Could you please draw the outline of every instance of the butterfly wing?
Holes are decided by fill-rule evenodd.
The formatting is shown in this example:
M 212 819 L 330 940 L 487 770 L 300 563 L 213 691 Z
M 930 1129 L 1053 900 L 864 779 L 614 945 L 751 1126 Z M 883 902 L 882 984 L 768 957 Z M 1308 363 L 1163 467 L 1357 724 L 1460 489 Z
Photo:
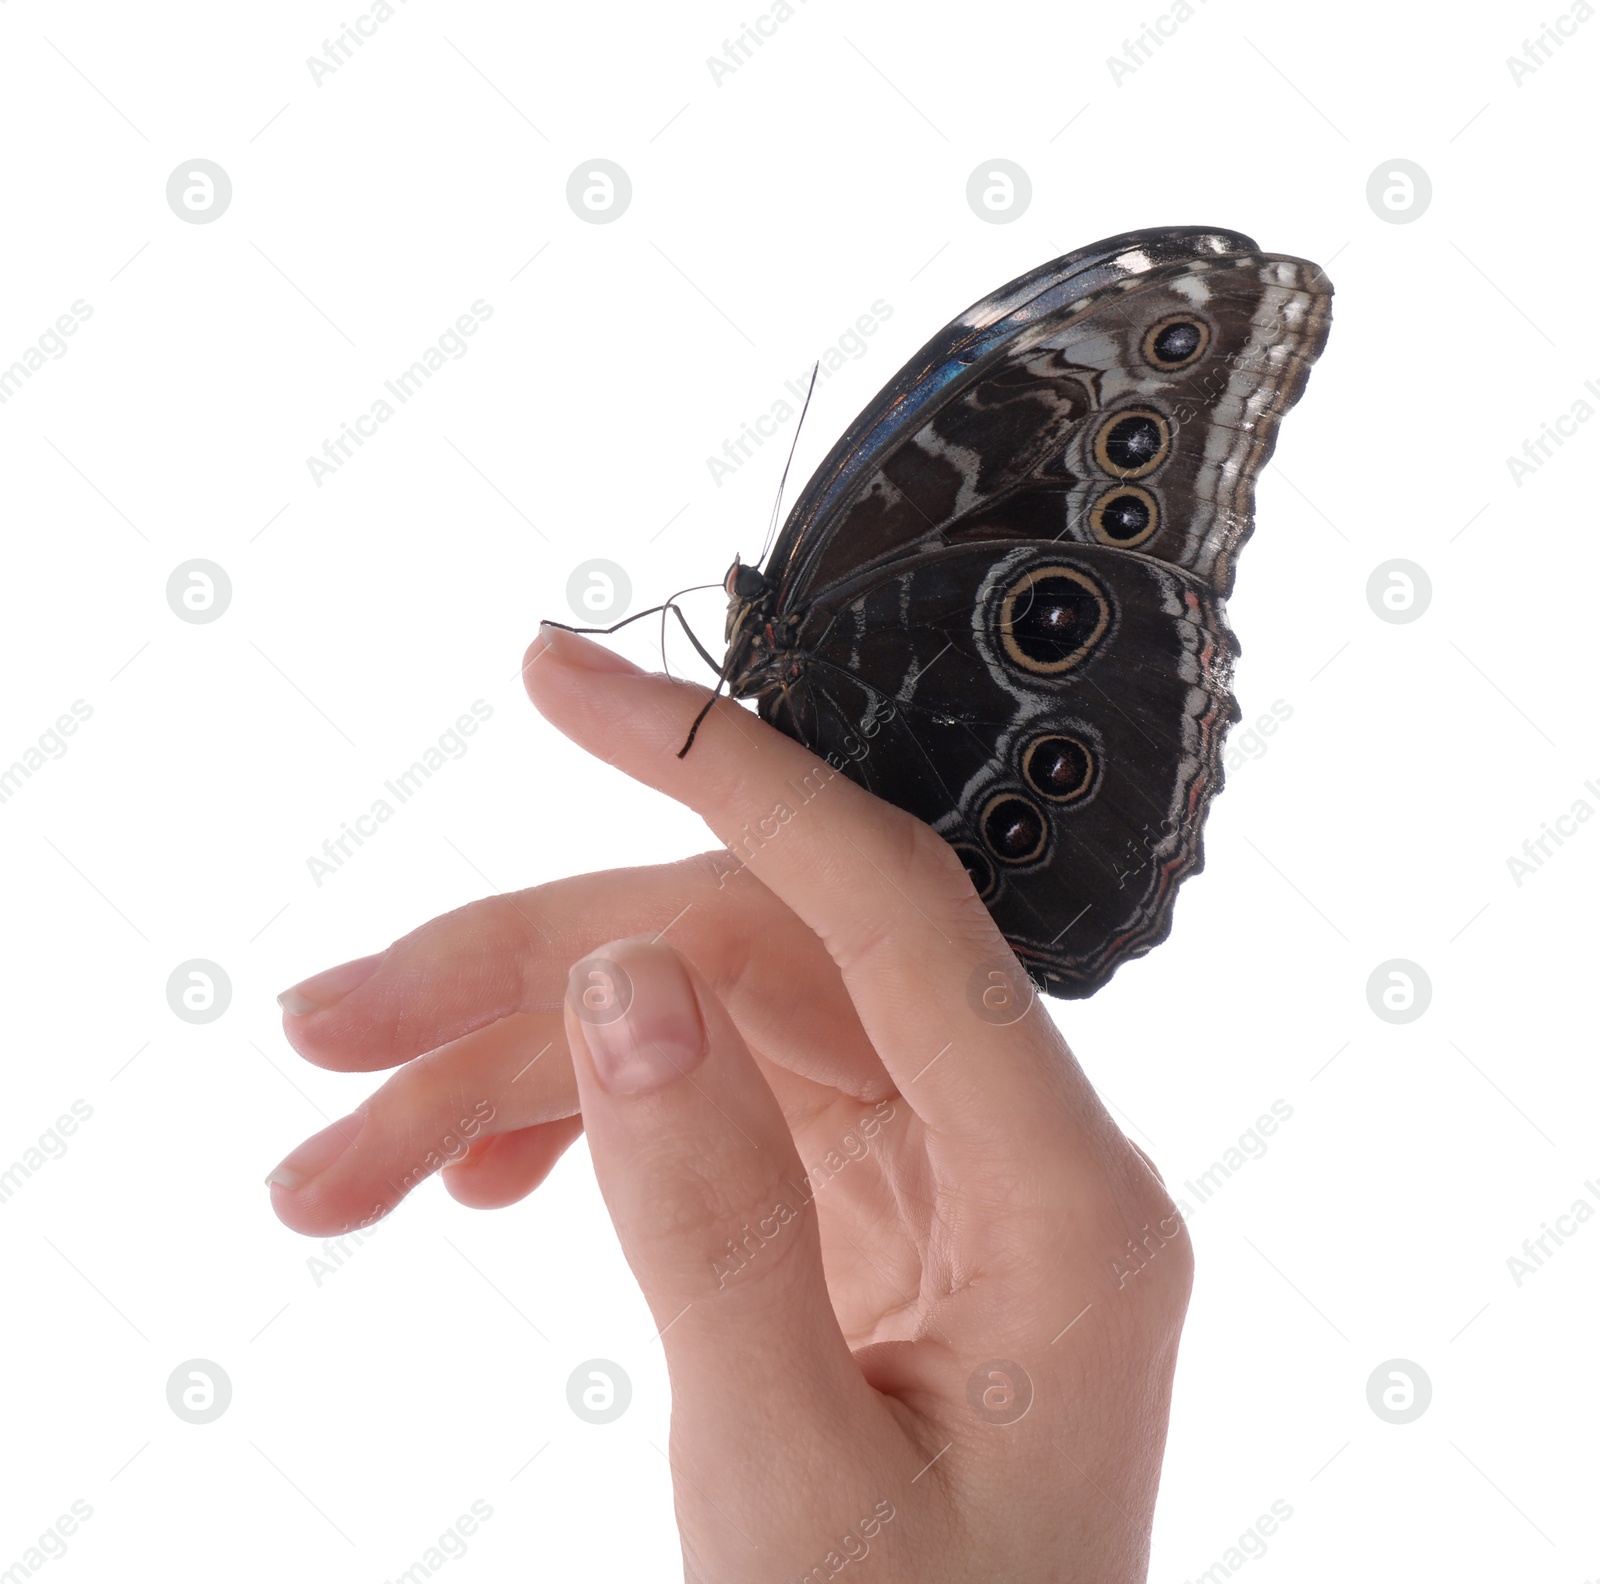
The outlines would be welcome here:
M 979 893 L 1019 957 L 1052 994 L 1092 994 L 1121 962 L 1165 938 L 1178 883 L 1202 864 L 1200 829 L 1209 800 L 1221 783 L 1221 740 L 1238 713 L 1229 684 L 1236 647 L 1218 599 L 1188 574 L 1148 557 L 1103 546 L 1008 543 L 949 546 L 882 571 L 807 635 L 802 680 L 763 705 L 762 714 L 875 793 L 921 817 L 956 846 Z
M 1236 646 L 1222 605 L 1252 521 L 1254 482 L 1326 336 L 1331 288 L 1316 265 L 1267 253 L 1230 232 L 1136 232 L 1055 261 L 979 303 L 928 344 L 860 418 L 801 495 L 767 570 L 800 674 L 762 694 L 761 712 L 878 794 L 914 812 L 956 845 L 1006 937 L 1048 990 L 1085 995 L 1167 934 L 1178 883 L 1202 865 L 1201 824 L 1221 780 L 1221 739 L 1238 713 L 1229 682 Z
M 810 552 L 833 534 L 843 511 L 861 495 L 873 469 L 959 394 L 996 367 L 1014 336 L 1052 315 L 1081 306 L 1122 283 L 1168 265 L 1256 254 L 1255 244 L 1246 236 L 1214 228 L 1181 227 L 1131 232 L 1085 247 L 1039 267 L 980 300 L 931 339 L 888 383 L 848 429 L 810 479 L 787 520 L 766 566 L 769 580 L 793 586 L 806 577 Z

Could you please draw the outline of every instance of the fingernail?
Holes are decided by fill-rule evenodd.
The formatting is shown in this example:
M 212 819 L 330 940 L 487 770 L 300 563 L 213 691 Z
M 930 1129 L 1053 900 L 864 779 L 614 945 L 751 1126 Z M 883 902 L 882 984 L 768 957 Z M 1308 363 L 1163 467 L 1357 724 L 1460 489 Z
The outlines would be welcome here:
M 268 1185 L 278 1184 L 290 1192 L 299 1190 L 325 1171 L 343 1154 L 359 1133 L 365 1119 L 365 1112 L 358 1111 L 336 1122 L 309 1138 L 275 1167 L 265 1180 Z
M 634 1096 L 654 1091 L 690 1073 L 704 1061 L 708 1051 L 706 1033 L 695 994 L 680 958 L 669 948 L 642 941 L 605 949 L 575 965 L 569 977 L 568 998 L 581 1024 L 597 1076 L 609 1093 Z
M 385 954 L 381 952 L 344 963 L 307 979 L 283 992 L 277 998 L 281 1007 L 290 1015 L 301 1016 L 330 1008 L 369 978 Z
M 601 673 L 644 675 L 643 670 L 616 652 L 583 636 L 546 623 L 541 623 L 538 639 L 557 662 L 577 669 Z M 530 656 L 530 663 L 539 656 Z

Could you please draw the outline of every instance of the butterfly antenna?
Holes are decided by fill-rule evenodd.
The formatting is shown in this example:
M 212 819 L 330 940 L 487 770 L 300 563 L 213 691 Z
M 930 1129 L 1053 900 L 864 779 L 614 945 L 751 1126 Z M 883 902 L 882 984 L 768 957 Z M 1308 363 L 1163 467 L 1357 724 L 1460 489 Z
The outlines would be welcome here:
M 758 567 L 765 563 L 779 523 L 784 492 L 800 435 L 820 371 L 820 359 L 814 363 L 811 377 L 782 474 L 764 543 L 756 562 Z M 728 669 L 733 657 L 731 651 L 719 669 L 718 680 L 712 694 L 693 721 L 685 741 L 677 756 L 681 760 L 691 749 L 701 726 L 729 681 Z
M 791 448 L 784 467 L 765 541 L 756 563 L 757 567 L 764 564 L 774 539 L 779 520 L 785 486 L 808 408 L 820 369 L 820 359 L 814 365 L 807 392 L 791 443 Z

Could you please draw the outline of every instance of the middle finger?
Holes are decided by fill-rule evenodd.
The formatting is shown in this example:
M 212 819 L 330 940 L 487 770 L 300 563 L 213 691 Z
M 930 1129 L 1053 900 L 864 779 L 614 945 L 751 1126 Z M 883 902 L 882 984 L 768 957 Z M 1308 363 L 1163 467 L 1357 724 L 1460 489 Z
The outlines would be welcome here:
M 578 877 L 512 896 L 486 899 L 431 922 L 389 948 L 361 981 L 328 1007 L 285 1015 L 285 1031 L 302 1054 L 326 1067 L 358 1071 L 404 1063 L 356 1112 L 291 1152 L 279 1168 L 272 1203 L 281 1220 L 301 1231 L 321 1235 L 372 1221 L 440 1167 L 465 1161 L 450 1186 L 466 1203 L 509 1204 L 536 1186 L 577 1131 L 561 1124 L 577 1112 L 577 1095 L 559 1005 L 570 960 L 623 928 L 671 929 L 734 1009 L 750 1043 L 787 1068 L 862 1099 L 878 1100 L 890 1087 L 820 942 L 751 875 L 726 891 L 705 859 L 680 864 Z M 428 1046 L 465 1023 L 469 1031 Z

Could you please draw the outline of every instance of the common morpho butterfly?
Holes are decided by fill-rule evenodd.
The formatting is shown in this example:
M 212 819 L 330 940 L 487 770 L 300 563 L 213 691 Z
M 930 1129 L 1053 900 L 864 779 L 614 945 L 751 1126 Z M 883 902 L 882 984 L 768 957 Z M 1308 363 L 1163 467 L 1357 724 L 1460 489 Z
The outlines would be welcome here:
M 1332 286 L 1315 263 L 1262 251 L 1245 235 L 1201 226 L 1127 232 L 1048 262 L 982 299 L 930 340 L 865 408 L 807 483 L 762 567 L 733 562 L 720 687 L 757 702 L 760 715 L 873 793 L 920 817 L 957 849 L 975 888 L 1034 982 L 1055 996 L 1084 997 L 1168 935 L 1179 882 L 1202 867 L 1202 822 L 1222 780 L 1223 737 L 1240 715 L 1230 684 L 1238 646 L 1224 610 L 1240 548 L 1252 532 L 1254 485 L 1328 335 Z

